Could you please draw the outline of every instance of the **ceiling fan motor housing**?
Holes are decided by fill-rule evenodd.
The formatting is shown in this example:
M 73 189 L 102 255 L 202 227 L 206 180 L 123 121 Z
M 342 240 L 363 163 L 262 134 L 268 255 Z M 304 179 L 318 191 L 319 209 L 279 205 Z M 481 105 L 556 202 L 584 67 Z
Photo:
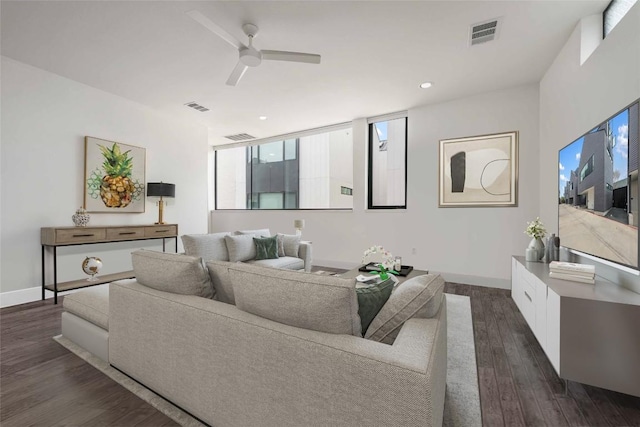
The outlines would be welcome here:
M 239 58 L 241 62 L 247 66 L 251 67 L 255 67 L 261 64 L 262 56 L 261 52 L 251 47 L 247 47 L 249 48 L 244 48 L 239 51 Z

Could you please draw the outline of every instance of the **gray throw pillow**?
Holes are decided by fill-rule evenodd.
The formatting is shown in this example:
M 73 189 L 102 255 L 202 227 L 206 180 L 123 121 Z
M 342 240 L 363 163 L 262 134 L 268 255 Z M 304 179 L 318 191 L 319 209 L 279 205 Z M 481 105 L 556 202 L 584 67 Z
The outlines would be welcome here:
M 229 261 L 229 256 L 224 237 L 230 234 L 229 232 L 222 232 L 220 233 L 185 235 L 181 236 L 186 255 L 200 257 L 206 261 L 213 260 Z
M 389 298 L 393 290 L 395 282 L 391 279 L 386 280 L 369 287 L 356 288 L 359 309 L 358 312 L 361 320 L 362 330 L 362 334 L 365 335 L 367 329 L 373 320 Z
M 358 304 L 355 288 L 355 280 L 329 276 L 320 276 L 315 274 L 264 267 L 242 263 L 236 263 L 228 266 L 236 305 L 239 309 L 273 321 L 301 328 L 336 334 L 347 334 L 361 337 L 361 326 L 358 311 Z
M 225 242 L 228 250 L 230 262 L 241 262 L 255 259 L 256 255 L 256 247 L 253 240 L 254 234 L 250 234 L 248 235 L 234 235 L 236 236 L 229 235 L 225 236 Z
M 276 234 L 278 241 L 278 255 L 281 257 L 287 256 L 294 257 L 299 257 L 299 248 L 300 244 L 301 236 L 297 235 L 287 235 L 279 233 Z
M 213 298 L 213 289 L 208 272 L 204 267 L 201 258 L 183 255 L 145 250 L 137 250 L 132 253 L 132 261 L 134 273 L 137 281 L 141 284 L 157 290 L 179 294 L 194 295 L 209 298 Z
M 258 238 L 254 237 L 253 239 L 256 246 L 256 260 L 275 259 L 279 258 L 277 248 L 277 239 L 274 235 L 274 237 L 270 237 Z
M 371 323 L 365 334 L 365 338 L 389 344 L 393 343 L 404 323 L 411 318 L 430 318 L 435 316 L 440 309 L 444 285 L 444 280 L 440 275 L 428 274 L 412 278 L 398 285 L 395 289 L 386 303 Z

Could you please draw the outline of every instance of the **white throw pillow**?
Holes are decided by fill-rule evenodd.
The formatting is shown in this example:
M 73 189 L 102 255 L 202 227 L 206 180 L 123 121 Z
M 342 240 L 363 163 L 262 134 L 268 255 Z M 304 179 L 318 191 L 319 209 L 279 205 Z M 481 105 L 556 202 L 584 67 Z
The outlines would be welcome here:
M 287 256 L 294 257 L 299 257 L 299 248 L 301 236 L 297 235 L 288 235 L 277 233 L 278 249 L 278 256 L 281 257 Z
M 256 235 L 250 234 L 244 235 L 228 235 L 224 237 L 229 255 L 229 262 L 241 262 L 255 259 L 256 255 L 256 247 L 253 239 Z

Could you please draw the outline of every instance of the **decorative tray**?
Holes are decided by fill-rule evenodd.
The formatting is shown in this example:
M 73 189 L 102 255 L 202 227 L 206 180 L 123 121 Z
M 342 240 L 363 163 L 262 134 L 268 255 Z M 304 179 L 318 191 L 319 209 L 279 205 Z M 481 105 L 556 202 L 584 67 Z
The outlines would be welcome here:
M 377 266 L 378 263 L 374 262 L 371 262 L 361 267 L 360 266 L 359 271 L 368 272 L 378 272 L 381 270 Z M 398 271 L 398 275 L 404 277 L 408 275 L 413 269 L 413 266 L 402 265 L 400 271 Z

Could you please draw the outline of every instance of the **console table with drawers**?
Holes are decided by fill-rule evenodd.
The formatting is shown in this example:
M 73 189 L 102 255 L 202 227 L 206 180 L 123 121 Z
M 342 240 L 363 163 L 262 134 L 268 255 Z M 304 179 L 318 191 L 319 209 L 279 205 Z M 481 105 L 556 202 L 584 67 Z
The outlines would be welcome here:
M 54 301 L 56 305 L 59 292 L 107 283 L 117 280 L 135 277 L 132 270 L 128 271 L 97 276 L 95 281 L 89 281 L 82 279 L 58 283 L 57 278 L 57 248 L 61 246 L 67 246 L 84 245 L 156 239 L 162 239 L 163 251 L 165 251 L 165 239 L 170 238 L 175 239 L 175 251 L 178 252 L 178 224 L 158 224 L 152 225 L 101 226 L 91 227 L 41 227 L 42 263 L 42 300 L 45 300 L 45 290 L 53 291 L 54 295 Z M 46 258 L 46 252 L 52 252 L 53 264 L 53 284 L 46 284 L 46 278 L 47 263 Z

